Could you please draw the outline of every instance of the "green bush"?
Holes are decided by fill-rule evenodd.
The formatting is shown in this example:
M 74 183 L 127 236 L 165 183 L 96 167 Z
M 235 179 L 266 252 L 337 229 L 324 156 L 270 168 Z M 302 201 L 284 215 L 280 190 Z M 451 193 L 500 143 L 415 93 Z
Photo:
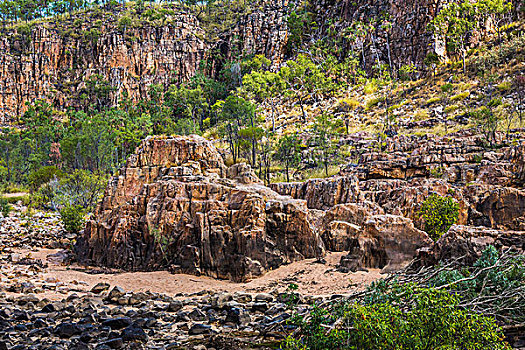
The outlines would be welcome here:
M 63 172 L 59 169 L 54 166 L 44 166 L 30 173 L 28 177 L 28 181 L 32 192 L 38 190 L 40 186 L 56 178 L 59 179 L 63 176 Z
M 4 217 L 8 217 L 7 216 L 11 210 L 11 207 L 8 200 L 2 196 L 0 196 L 0 213 L 2 213 Z
M 424 220 L 424 229 L 434 241 L 438 240 L 442 235 L 448 231 L 453 224 L 457 222 L 459 215 L 459 204 L 449 197 L 443 197 L 436 194 L 432 194 L 423 202 L 419 211 L 419 217 Z
M 84 224 L 84 210 L 81 206 L 77 205 L 68 205 L 63 207 L 60 211 L 62 222 L 66 231 L 72 233 L 76 233 L 80 232 L 83 228 Z
M 295 316 L 292 322 L 300 327 L 300 336 L 289 336 L 284 342 L 282 349 L 321 349 L 325 350 L 336 349 L 375 349 L 390 350 L 413 349 L 475 349 L 479 350 L 500 349 L 511 349 L 503 340 L 503 336 L 493 318 L 479 315 L 459 307 L 459 297 L 446 291 L 433 288 L 418 287 L 412 284 L 389 286 L 379 283 L 372 286 L 370 290 L 370 297 L 360 303 L 345 302 L 321 307 L 315 306 L 307 317 Z
M 60 180 L 53 178 L 39 187 L 37 191 L 32 194 L 31 198 L 32 206 L 38 208 L 45 208 L 55 210 L 67 206 L 78 205 L 87 210 L 88 212 L 93 210 L 100 199 L 106 184 L 107 180 L 106 176 L 94 174 L 85 170 L 77 169 L 70 173 L 63 176 Z

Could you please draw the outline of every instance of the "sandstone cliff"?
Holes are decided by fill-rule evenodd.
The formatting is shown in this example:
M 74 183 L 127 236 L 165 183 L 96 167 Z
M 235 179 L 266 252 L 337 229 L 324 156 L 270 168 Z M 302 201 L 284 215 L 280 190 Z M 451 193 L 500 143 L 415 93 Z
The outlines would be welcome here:
M 428 52 L 434 50 L 441 51 L 440 45 L 436 44 L 431 36 L 427 31 L 427 26 L 434 17 L 441 2 L 437 0 L 405 0 L 401 1 L 389 0 L 358 1 L 342 0 L 319 0 L 313 2 L 313 7 L 316 14 L 318 23 L 328 23 L 328 19 L 336 18 L 337 27 L 341 30 L 354 22 L 360 22 L 374 25 L 374 29 L 367 34 L 363 41 L 357 40 L 344 43 L 346 50 L 352 50 L 360 54 L 364 58 L 363 63 L 366 68 L 370 69 L 379 62 L 398 69 L 403 65 L 412 64 L 421 67 Z M 327 30 L 321 26 L 320 31 Z
M 35 23 L 29 27 L 23 25 L 7 30 L 0 42 L 0 79 L 1 83 L 0 114 L 0 125 L 24 113 L 26 103 L 40 98 L 52 101 L 57 108 L 79 107 L 86 88 L 85 80 L 95 74 L 101 75 L 113 88 L 110 104 L 116 104 L 125 91 L 134 102 L 147 97 L 150 84 L 167 85 L 187 80 L 206 62 L 206 73 L 216 76 L 228 60 L 235 61 L 253 54 L 262 54 L 271 59 L 275 67 L 284 61 L 287 54 L 289 4 L 287 0 L 277 1 L 264 1 L 250 12 L 237 15 L 235 23 L 219 32 L 211 30 L 194 15 L 175 7 L 172 13 L 164 16 L 161 23 L 152 24 L 148 22 L 126 26 L 119 24 L 120 12 L 88 11 L 68 17 Z M 320 24 L 308 40 L 314 41 L 327 36 L 328 30 L 335 34 L 333 45 L 339 46 L 342 60 L 352 51 L 359 53 L 364 68 L 371 70 L 378 62 L 399 69 L 402 65 L 411 64 L 422 67 L 423 60 L 430 50 L 442 50 L 425 30 L 438 9 L 439 0 L 416 0 L 394 1 L 387 0 L 353 1 L 315 0 L 308 8 L 315 22 Z M 374 25 L 361 40 L 344 38 L 343 31 L 357 21 Z M 329 22 L 335 27 L 329 29 Z
M 154 25 L 146 22 L 138 26 L 124 27 L 118 23 L 119 11 L 112 12 L 92 11 L 36 24 L 30 27 L 20 26 L 5 33 L 0 42 L 0 79 L 1 83 L 0 112 L 0 125 L 20 115 L 26 108 L 25 103 L 40 98 L 50 100 L 58 107 L 78 106 L 82 103 L 80 97 L 86 88 L 85 80 L 96 73 L 109 82 L 115 91 L 111 94 L 111 103 L 116 104 L 124 91 L 134 101 L 146 98 L 151 84 L 161 84 L 165 86 L 187 80 L 195 74 L 202 62 L 218 50 L 222 54 L 211 58 L 212 75 L 221 69 L 224 59 L 238 59 L 243 56 L 259 53 L 271 58 L 276 65 L 281 61 L 287 36 L 285 13 L 287 1 L 275 3 L 271 2 L 251 13 L 242 15 L 233 28 L 227 28 L 218 42 L 210 39 L 196 16 L 177 8 L 163 19 L 163 25 Z

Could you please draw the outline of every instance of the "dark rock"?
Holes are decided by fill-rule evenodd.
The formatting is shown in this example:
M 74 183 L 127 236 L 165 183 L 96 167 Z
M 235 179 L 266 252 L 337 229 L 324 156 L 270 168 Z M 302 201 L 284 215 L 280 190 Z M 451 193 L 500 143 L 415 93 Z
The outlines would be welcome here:
M 130 326 L 123 330 L 121 334 L 122 339 L 126 342 L 133 341 L 138 341 L 147 342 L 148 338 L 147 334 L 146 334 L 142 328 L 134 326 Z
M 107 297 L 107 299 L 113 302 L 117 302 L 119 298 L 123 297 L 126 293 L 121 287 L 117 286 L 115 286 L 110 292 Z
M 182 309 L 183 305 L 182 302 L 175 300 L 177 301 L 174 301 L 170 302 L 168 309 L 169 312 L 177 312 Z
M 108 283 L 101 282 L 101 283 L 96 284 L 91 290 L 91 292 L 95 294 L 99 294 L 103 292 L 104 291 L 108 290 L 110 286 Z
M 202 324 L 196 323 L 189 329 L 189 335 L 203 335 L 211 334 L 212 332 L 212 327 L 209 325 Z
M 74 335 L 78 335 L 82 333 L 82 332 L 81 328 L 77 325 L 73 323 L 71 323 L 65 322 L 60 324 L 55 328 L 54 333 L 58 335 L 61 338 L 69 338 L 73 336 Z
M 206 319 L 206 315 L 200 310 L 196 308 L 189 313 L 189 318 L 194 321 L 203 321 Z
M 128 317 L 120 317 L 118 318 L 108 319 L 103 321 L 102 324 L 103 326 L 107 326 L 111 328 L 112 329 L 121 329 L 127 327 L 132 324 L 132 320 Z
M 104 346 L 106 346 L 112 349 L 120 349 L 124 347 L 124 343 L 122 338 L 114 338 L 100 343 L 99 345 Z
M 49 313 L 54 312 L 56 311 L 55 306 L 52 304 L 48 304 L 46 305 L 42 308 L 41 312 L 45 313 Z
M 252 309 L 255 311 L 264 312 L 269 308 L 268 303 L 264 302 L 255 302 L 252 307 Z

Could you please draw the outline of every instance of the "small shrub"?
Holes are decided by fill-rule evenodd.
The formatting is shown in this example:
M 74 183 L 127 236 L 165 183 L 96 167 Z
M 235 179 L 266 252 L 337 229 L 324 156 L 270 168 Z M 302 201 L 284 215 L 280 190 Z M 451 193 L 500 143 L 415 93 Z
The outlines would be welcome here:
M 11 207 L 7 199 L 2 196 L 0 196 L 0 214 L 1 212 L 4 217 L 7 217 L 10 211 L 11 211 Z
M 348 112 L 357 108 L 361 105 L 359 101 L 355 99 L 351 98 L 344 98 L 339 100 L 337 105 L 336 110 L 342 112 Z
M 429 117 L 428 111 L 424 109 L 418 109 L 414 114 L 413 119 L 416 121 L 420 121 L 428 119 Z
M 472 160 L 476 163 L 481 163 L 483 159 L 483 155 L 481 154 L 475 154 L 472 158 Z
M 376 106 L 381 102 L 383 101 L 383 98 L 378 97 L 374 97 L 370 99 L 366 102 L 366 108 L 367 110 Z
M 497 85 L 497 87 L 498 91 L 502 92 L 506 92 L 510 90 L 512 87 L 512 83 L 510 81 L 506 81 Z
M 435 97 L 428 99 L 426 102 L 427 105 L 430 105 L 438 102 L 442 99 L 439 97 Z
M 452 106 L 447 106 L 444 111 L 445 111 L 446 114 L 452 113 L 459 109 L 460 107 L 457 105 L 450 105 Z
M 371 94 L 375 93 L 378 89 L 377 82 L 374 80 L 369 80 L 364 87 L 364 93 L 368 95 Z
M 455 102 L 456 101 L 461 101 L 465 99 L 470 96 L 470 92 L 469 91 L 465 91 L 451 97 L 450 100 Z
M 423 202 L 419 211 L 419 217 L 424 220 L 424 229 L 434 241 L 438 240 L 442 235 L 448 231 L 453 224 L 457 222 L 459 215 L 459 204 L 449 197 L 443 197 L 436 194 L 432 194 Z
M 81 206 L 77 205 L 69 205 L 64 207 L 60 210 L 61 218 L 65 230 L 70 233 L 77 233 L 81 231 L 83 227 L 84 223 L 84 210 Z
M 439 166 L 430 170 L 431 176 L 435 178 L 442 178 L 443 176 L 443 171 L 444 171 L 443 167 Z

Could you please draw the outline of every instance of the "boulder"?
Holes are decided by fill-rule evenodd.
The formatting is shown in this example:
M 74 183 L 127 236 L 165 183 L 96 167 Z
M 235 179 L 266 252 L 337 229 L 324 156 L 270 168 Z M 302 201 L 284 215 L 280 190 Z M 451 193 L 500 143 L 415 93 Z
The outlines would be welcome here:
M 388 215 L 376 215 L 370 217 L 363 225 L 362 230 L 357 230 L 351 240 L 349 252 L 347 256 L 342 257 L 340 264 L 343 268 L 353 271 L 363 268 L 381 268 L 385 272 L 389 272 L 401 269 L 408 265 L 417 254 L 418 250 L 432 245 L 432 241 L 426 233 L 415 228 L 411 220 L 400 216 Z
M 504 231 L 492 229 L 484 227 L 477 227 L 458 225 L 453 225 L 448 232 L 443 235 L 432 247 L 421 251 L 419 256 L 423 265 L 431 265 L 441 261 L 443 262 L 456 261 L 460 264 L 467 265 L 472 265 L 476 260 L 480 258 L 483 251 L 490 245 L 500 249 L 511 248 L 525 253 L 525 232 L 519 231 Z

